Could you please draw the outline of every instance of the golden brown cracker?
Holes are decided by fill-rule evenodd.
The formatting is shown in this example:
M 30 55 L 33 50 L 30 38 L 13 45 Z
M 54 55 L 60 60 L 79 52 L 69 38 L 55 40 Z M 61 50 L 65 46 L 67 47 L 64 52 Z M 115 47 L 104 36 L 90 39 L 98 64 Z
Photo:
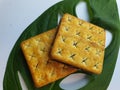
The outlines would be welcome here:
M 79 19 L 71 15 L 67 14 L 65 14 L 62 18 L 60 25 L 58 29 L 58 33 L 57 33 L 55 41 L 53 45 L 52 51 L 51 52 L 51 56 L 55 59 L 68 64 L 72 65 L 81 69 L 83 69 L 93 73 L 100 74 L 102 70 L 104 56 L 105 42 L 105 32 L 103 28 L 97 26 L 87 22 Z
M 45 85 L 55 81 L 68 75 L 71 73 L 75 72 L 77 69 L 72 67 L 59 62 L 53 60 L 49 57 L 49 53 L 51 48 L 54 37 L 55 37 L 56 29 L 52 29 L 54 30 L 50 30 L 39 35 L 33 37 L 29 39 L 22 42 L 21 45 L 22 49 L 28 65 L 34 82 L 36 87 L 41 87 Z

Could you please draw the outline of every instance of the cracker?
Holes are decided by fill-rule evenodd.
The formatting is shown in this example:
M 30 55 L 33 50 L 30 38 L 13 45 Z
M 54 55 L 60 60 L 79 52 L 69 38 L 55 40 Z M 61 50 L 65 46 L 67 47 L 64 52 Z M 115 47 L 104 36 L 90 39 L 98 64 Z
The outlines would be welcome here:
M 55 37 L 56 29 L 55 29 L 48 31 L 41 34 L 33 37 L 29 39 L 22 42 L 21 45 L 23 52 L 23 53 L 25 57 L 29 68 L 35 85 L 37 87 L 41 87 L 55 81 L 68 75 L 71 73 L 75 72 L 77 69 L 72 67 L 56 61 L 51 59 L 49 56 L 49 54 L 52 44 L 54 37 Z
M 102 28 L 87 22 L 79 19 L 71 15 L 67 14 L 65 14 L 62 18 L 60 25 L 58 29 L 58 33 L 57 33 L 55 41 L 53 45 L 53 47 L 51 53 L 52 58 L 57 60 L 74 66 L 79 68 L 96 74 L 100 74 L 102 71 L 104 57 L 105 41 L 105 30 Z

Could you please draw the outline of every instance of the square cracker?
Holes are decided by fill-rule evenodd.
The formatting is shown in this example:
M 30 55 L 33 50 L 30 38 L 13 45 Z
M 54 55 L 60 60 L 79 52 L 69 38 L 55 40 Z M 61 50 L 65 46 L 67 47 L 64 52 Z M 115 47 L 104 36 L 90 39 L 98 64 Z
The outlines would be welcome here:
M 102 28 L 87 22 L 79 19 L 71 15 L 67 14 L 65 14 L 62 18 L 60 24 L 59 29 L 58 27 L 58 32 L 56 36 L 55 43 L 54 41 L 53 47 L 51 53 L 52 58 L 60 61 L 74 66 L 79 68 L 96 74 L 100 74 L 102 70 L 103 64 L 104 55 L 105 43 L 105 30 Z
M 48 31 L 41 34 L 33 37 L 27 40 L 26 40 L 21 43 L 22 50 L 27 62 L 29 68 L 35 85 L 37 87 L 41 87 L 45 85 L 55 81 L 68 75 L 71 73 L 75 72 L 77 69 L 72 67 L 56 61 L 51 59 L 49 56 L 49 54 L 52 44 L 54 37 L 55 37 L 56 29 L 55 29 Z

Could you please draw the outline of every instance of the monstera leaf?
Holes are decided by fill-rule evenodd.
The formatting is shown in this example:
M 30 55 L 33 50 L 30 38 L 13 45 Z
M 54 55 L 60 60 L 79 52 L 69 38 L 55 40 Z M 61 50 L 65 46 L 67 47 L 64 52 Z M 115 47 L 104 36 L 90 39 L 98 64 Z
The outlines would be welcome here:
M 64 0 L 60 2 L 59 2 L 51 7 L 47 10 L 41 15 L 32 23 L 28 26 L 20 36 L 16 43 L 15 44 L 11 52 L 8 60 L 6 69 L 4 77 L 3 86 L 4 90 L 22 90 L 22 89 L 18 75 L 18 72 L 21 72 L 20 73 L 23 78 L 28 89 L 29 90 L 61 90 L 60 86 L 59 88 L 59 83 L 64 79 L 61 79 L 57 81 L 45 86 L 41 88 L 35 88 L 33 84 L 32 80 L 28 67 L 26 63 L 20 47 L 20 43 L 24 40 L 41 33 L 53 28 L 57 26 L 58 18 L 59 15 L 63 16 L 62 15 L 65 13 L 69 13 L 75 16 L 76 16 L 76 13 L 75 8 L 78 3 L 82 1 L 86 2 L 87 4 L 89 15 L 91 23 L 93 23 L 102 27 L 108 30 L 112 33 L 113 39 L 112 37 L 112 41 L 105 51 L 105 58 L 104 64 L 103 71 L 100 75 L 88 74 L 86 73 L 89 77 L 88 76 L 89 80 L 88 84 L 78 90 L 106 90 L 111 80 L 114 70 L 118 54 L 120 43 L 120 24 L 117 7 L 116 0 Z M 80 72 L 82 71 L 77 71 Z M 84 73 L 86 72 L 81 72 Z

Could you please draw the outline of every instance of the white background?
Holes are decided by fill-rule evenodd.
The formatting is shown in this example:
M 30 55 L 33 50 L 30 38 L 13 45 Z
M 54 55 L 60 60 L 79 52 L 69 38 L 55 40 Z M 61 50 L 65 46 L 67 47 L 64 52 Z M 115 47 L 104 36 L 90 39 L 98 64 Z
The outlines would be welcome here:
M 4 74 L 6 66 L 6 65 L 10 52 L 13 47 L 13 46 L 20 35 L 27 26 L 32 22 L 41 14 L 49 7 L 61 0 L 42 0 L 44 1 L 38 0 L 0 0 L 0 90 L 3 90 L 3 85 L 2 87 Z M 110 84 L 108 88 L 108 90 L 119 90 L 120 88 L 120 64 L 120 52 L 119 55 L 116 66 L 113 77 Z M 82 14 L 77 16 L 83 19 L 88 21 L 88 17 L 87 16 L 85 4 L 83 3 L 77 7 L 77 10 L 80 9 L 77 13 L 82 12 Z M 117 2 L 119 10 L 119 17 L 120 15 L 120 0 L 117 0 Z M 109 32 L 107 35 L 107 44 L 109 43 L 110 39 Z M 82 7 L 81 9 L 79 8 Z

